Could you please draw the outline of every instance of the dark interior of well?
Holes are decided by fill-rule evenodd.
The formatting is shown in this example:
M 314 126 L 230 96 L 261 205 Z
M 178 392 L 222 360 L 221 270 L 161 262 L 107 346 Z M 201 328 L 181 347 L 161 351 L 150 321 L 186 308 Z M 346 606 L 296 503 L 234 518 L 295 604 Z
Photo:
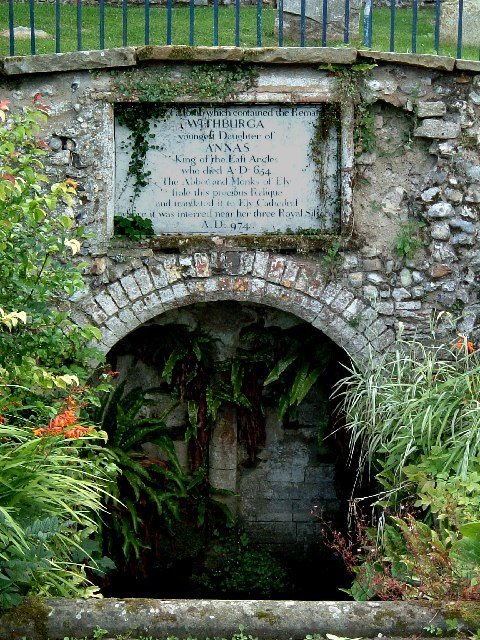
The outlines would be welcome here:
M 346 521 L 345 507 L 351 484 L 351 472 L 346 463 L 346 441 L 330 394 L 349 362 L 347 353 L 321 332 L 292 314 L 261 305 L 233 302 L 201 303 L 169 311 L 129 334 L 112 349 L 108 357 L 112 369 L 117 372 L 114 390 L 98 413 L 109 436 L 109 445 L 122 472 L 103 519 L 101 553 L 115 563 L 103 576 L 93 576 L 106 596 L 131 597 L 343 599 L 339 588 L 350 584 L 337 553 L 322 544 L 322 521 L 341 528 Z

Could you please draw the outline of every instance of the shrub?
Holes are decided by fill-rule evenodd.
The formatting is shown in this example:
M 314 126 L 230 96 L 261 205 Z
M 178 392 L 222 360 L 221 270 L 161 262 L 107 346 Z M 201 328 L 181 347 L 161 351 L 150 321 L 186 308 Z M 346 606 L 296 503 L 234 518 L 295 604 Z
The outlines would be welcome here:
M 415 341 L 400 341 L 392 351 L 371 362 L 362 370 L 353 368 L 337 387 L 337 397 L 341 398 L 347 429 L 351 433 L 350 456 L 359 455 L 360 471 L 373 476 L 379 488 L 375 509 L 377 528 L 368 528 L 358 517 L 352 544 L 340 547 L 338 534 L 328 544 L 339 550 L 351 567 L 356 579 L 349 593 L 357 599 L 402 597 L 407 598 L 480 598 L 480 501 L 480 443 L 478 391 L 480 380 L 480 359 L 473 343 L 463 336 L 451 344 L 425 345 Z
M 69 298 L 83 286 L 79 265 L 71 257 L 79 253 L 82 230 L 74 228 L 72 204 L 76 185 L 72 179 L 48 186 L 42 162 L 47 145 L 38 137 L 40 120 L 46 115 L 27 108 L 17 115 L 8 114 L 8 103 L 0 104 L 0 606 L 15 605 L 24 594 L 61 595 L 91 595 L 82 565 L 72 559 L 79 554 L 84 539 L 97 529 L 96 520 L 110 467 L 101 452 L 89 455 L 100 435 L 83 422 L 80 413 L 84 405 L 96 399 L 95 390 L 82 386 L 89 374 L 88 359 L 95 353 L 87 344 L 100 335 L 93 327 L 79 328 L 68 319 Z

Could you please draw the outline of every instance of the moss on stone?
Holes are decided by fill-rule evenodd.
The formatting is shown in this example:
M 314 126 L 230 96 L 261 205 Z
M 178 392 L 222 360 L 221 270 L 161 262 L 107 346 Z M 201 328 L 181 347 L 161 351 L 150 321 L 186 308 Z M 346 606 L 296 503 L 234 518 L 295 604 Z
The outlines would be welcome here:
M 202 251 L 234 248 L 238 250 L 256 250 L 261 249 L 305 254 L 322 252 L 327 250 L 339 239 L 339 235 L 319 233 L 312 236 L 297 234 L 246 235 L 238 236 L 208 237 L 191 234 L 157 236 L 145 242 L 145 245 L 155 250 L 177 251 L 181 253 L 188 253 L 192 251 Z
M 396 615 L 390 610 L 379 610 L 374 612 L 374 624 L 380 628 L 378 629 L 390 629 L 393 621 L 394 627 L 389 634 L 393 632 L 393 635 L 403 637 L 408 635 L 407 624 L 405 619 L 400 615 Z
M 36 640 L 48 640 L 48 618 L 51 610 L 40 597 L 28 597 L 23 600 L 22 604 L 5 611 L 1 612 L 2 625 L 5 627 L 11 625 L 13 629 L 21 629 L 27 632 L 34 633 Z
M 169 59 L 182 60 L 191 60 L 195 58 L 195 48 L 190 46 L 181 45 L 179 46 L 172 46 L 169 55 Z
M 260 620 L 265 620 L 272 626 L 278 623 L 279 620 L 277 616 L 276 616 L 270 611 L 265 611 L 262 610 L 255 612 L 255 617 Z
M 456 618 L 464 623 L 469 632 L 476 633 L 480 628 L 480 603 L 477 602 L 462 601 L 458 602 L 441 603 L 439 607 L 445 618 L 451 619 Z

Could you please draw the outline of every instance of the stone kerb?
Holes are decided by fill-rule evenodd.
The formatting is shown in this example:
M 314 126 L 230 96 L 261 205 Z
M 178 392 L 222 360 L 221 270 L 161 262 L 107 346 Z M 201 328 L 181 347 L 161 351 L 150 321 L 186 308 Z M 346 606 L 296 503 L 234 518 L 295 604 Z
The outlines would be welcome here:
M 326 281 L 321 267 L 304 259 L 260 252 L 230 252 L 219 254 L 193 253 L 187 256 L 157 256 L 145 264 L 122 275 L 116 280 L 92 292 L 79 301 L 72 317 L 78 324 L 93 323 L 99 327 L 102 335 L 100 347 L 105 354 L 126 335 L 138 327 L 171 309 L 197 303 L 228 300 L 251 302 L 273 307 L 295 315 L 316 327 L 360 362 L 372 351 L 381 352 L 394 342 L 394 333 L 377 314 L 374 308 L 361 301 L 342 284 Z

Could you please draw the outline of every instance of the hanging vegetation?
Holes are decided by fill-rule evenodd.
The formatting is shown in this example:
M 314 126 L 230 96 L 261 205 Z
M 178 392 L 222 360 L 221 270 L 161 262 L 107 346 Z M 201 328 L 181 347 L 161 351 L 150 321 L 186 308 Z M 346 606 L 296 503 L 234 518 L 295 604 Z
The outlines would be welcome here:
M 116 346 L 111 355 L 111 365 L 117 369 L 117 359 L 126 354 L 156 372 L 158 387 L 151 389 L 129 386 L 128 378 L 117 386 L 95 416 L 109 435 L 109 448 L 120 471 L 108 505 L 108 514 L 103 521 L 103 552 L 114 559 L 120 574 L 135 577 L 139 584 L 153 580 L 166 566 L 183 559 L 193 562 L 199 557 L 213 531 L 221 530 L 231 517 L 228 507 L 218 499 L 218 493 L 229 494 L 211 486 L 209 480 L 209 443 L 221 407 L 234 407 L 237 415 L 239 442 L 245 445 L 249 464 L 256 464 L 258 451 L 265 443 L 265 409 L 267 405 L 278 407 L 278 417 L 289 424 L 295 424 L 299 407 L 312 388 L 326 373 L 330 360 L 330 346 L 316 336 L 306 335 L 302 325 L 287 330 L 258 323 L 247 326 L 239 335 L 239 347 L 227 358 L 219 356 L 217 339 L 205 331 L 180 324 L 144 326 Z M 166 424 L 168 413 L 184 407 L 185 423 L 172 428 Z M 182 468 L 176 454 L 174 442 L 186 441 L 188 469 Z M 158 406 L 159 398 L 166 411 L 157 417 L 150 417 L 150 407 Z M 326 429 L 327 411 L 319 421 L 320 432 Z M 187 531 L 189 544 L 182 543 Z

